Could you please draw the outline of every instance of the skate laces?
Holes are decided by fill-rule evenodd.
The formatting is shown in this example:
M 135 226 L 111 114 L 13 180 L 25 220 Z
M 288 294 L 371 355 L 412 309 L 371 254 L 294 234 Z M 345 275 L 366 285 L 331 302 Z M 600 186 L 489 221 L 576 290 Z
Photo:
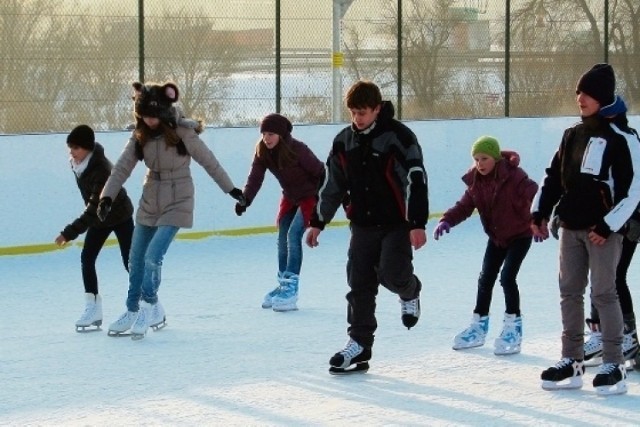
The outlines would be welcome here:
M 123 325 L 129 323 L 130 319 L 131 316 L 129 311 L 127 311 L 117 319 L 115 323 L 118 325 Z
M 350 338 L 344 349 L 340 351 L 344 358 L 350 360 L 354 358 L 358 355 L 363 351 L 363 347 L 358 344 L 357 342 Z
M 591 332 L 589 335 L 589 339 L 585 342 L 584 347 L 585 352 L 595 352 L 600 350 L 602 346 L 601 332 Z
M 562 369 L 573 364 L 575 361 L 575 359 L 569 358 L 564 358 L 555 364 L 554 368 L 558 369 Z
M 418 303 L 419 299 L 418 298 L 414 298 L 414 299 L 407 301 L 401 299 L 401 312 L 403 315 L 406 314 L 415 316 L 417 314 L 418 310 Z
M 634 330 L 633 332 L 624 334 L 623 337 L 623 341 L 622 345 L 623 351 L 627 351 L 634 348 L 634 347 L 638 347 L 638 343 L 636 333 Z
M 503 341 L 508 342 L 517 342 L 519 333 L 518 335 L 517 329 L 515 324 L 505 324 L 502 331 L 500 335 L 500 339 Z
M 618 364 L 612 363 L 605 363 L 603 364 L 602 364 L 598 372 L 598 375 L 603 374 L 608 375 L 610 374 L 617 369 L 618 369 Z

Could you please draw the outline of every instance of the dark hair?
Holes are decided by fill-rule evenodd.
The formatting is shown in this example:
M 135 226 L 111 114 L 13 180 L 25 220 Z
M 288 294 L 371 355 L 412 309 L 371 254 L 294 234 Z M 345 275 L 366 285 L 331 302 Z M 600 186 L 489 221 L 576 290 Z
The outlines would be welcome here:
M 345 101 L 347 108 L 368 108 L 366 107 L 374 108 L 382 104 L 382 97 L 379 87 L 371 81 L 360 80 L 350 87 L 345 96 Z
M 281 170 L 294 165 L 297 161 L 297 154 L 293 149 L 290 139 L 279 136 L 280 142 L 272 149 L 268 149 L 261 137 L 256 146 L 255 154 L 265 165 L 269 169 Z

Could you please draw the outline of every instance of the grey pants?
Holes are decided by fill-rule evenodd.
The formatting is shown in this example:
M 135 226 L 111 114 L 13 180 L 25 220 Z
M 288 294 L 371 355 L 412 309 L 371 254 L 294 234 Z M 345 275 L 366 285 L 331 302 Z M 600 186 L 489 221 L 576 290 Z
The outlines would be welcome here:
M 562 356 L 577 359 L 584 359 L 584 292 L 590 280 L 592 301 L 600 314 L 603 349 L 603 363 L 624 363 L 621 346 L 623 337 L 623 320 L 615 283 L 617 265 L 621 254 L 622 235 L 613 232 L 602 246 L 594 245 L 588 240 L 588 230 L 569 230 L 563 228 L 560 236 L 559 283 L 563 329 L 562 340 Z

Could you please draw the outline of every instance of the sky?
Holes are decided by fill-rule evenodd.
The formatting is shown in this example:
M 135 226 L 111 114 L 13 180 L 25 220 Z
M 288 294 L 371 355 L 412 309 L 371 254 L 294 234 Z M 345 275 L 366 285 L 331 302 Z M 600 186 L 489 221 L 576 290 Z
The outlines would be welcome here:
M 199 240 L 178 239 L 172 244 L 164 262 L 159 297 L 166 310 L 168 326 L 137 341 L 107 336 L 106 327 L 124 311 L 128 280 L 115 247 L 105 247 L 97 263 L 104 309 L 103 331 L 76 334 L 74 324 L 85 306 L 79 265 L 80 245 L 29 255 L 0 256 L 0 333 L 4 339 L 0 348 L 0 425 L 91 426 L 111 425 L 172 426 L 226 425 L 321 426 L 363 425 L 564 426 L 639 425 L 640 373 L 629 372 L 627 395 L 598 397 L 590 384 L 598 368 L 587 368 L 583 390 L 550 392 L 540 389 L 540 372 L 559 361 L 561 328 L 557 282 L 557 240 L 532 245 L 519 276 L 524 332 L 522 353 L 510 356 L 494 356 L 493 341 L 500 333 L 504 302 L 499 284 L 494 290 L 489 334 L 484 347 L 461 351 L 451 350 L 453 336 L 469 325 L 475 300 L 476 283 L 487 240 L 475 215 L 436 242 L 431 236 L 436 220 L 428 221 L 428 245 L 414 253 L 415 272 L 423 283 L 421 319 L 411 331 L 402 326 L 398 298 L 381 287 L 377 302 L 378 327 L 369 373 L 339 378 L 328 374 L 328 360 L 347 341 L 345 264 L 349 237 L 347 226 L 329 227 L 320 235 L 320 247 L 304 250 L 298 312 L 278 313 L 260 308 L 263 295 L 276 285 L 276 234 L 268 233 L 237 237 L 216 236 Z M 45 144 L 18 137 L 23 149 L 39 144 L 59 151 L 39 154 L 52 172 L 18 163 L 0 173 L 0 183 L 11 198 L 16 190 L 7 186 L 8 169 L 29 197 L 18 199 L 24 216 L 0 216 L 4 245 L 52 241 L 61 227 L 77 213 L 79 195 L 65 163 L 64 136 L 47 135 Z M 526 130 L 529 122 L 505 121 L 415 124 L 427 155 L 436 213 L 461 195 L 459 180 L 470 158 L 442 165 L 436 139 L 452 154 L 469 152 L 469 137 L 455 145 L 450 138 L 461 131 L 476 136 L 478 129 L 490 125 L 495 134 L 506 139 L 513 126 Z M 275 215 L 277 189 L 269 180 L 261 204 L 248 208 L 266 211 L 238 219 L 240 225 L 269 222 Z M 517 143 L 528 171 L 537 181 L 553 150 L 546 147 L 536 156 L 524 146 L 526 139 Z M 196 182 L 200 199 L 214 198 L 223 217 L 234 204 L 210 184 Z M 242 183 L 249 165 L 243 154 L 235 167 L 231 155 L 214 143 L 235 181 Z M 633 261 L 628 277 L 634 299 L 640 302 L 640 263 Z M 334 128 L 299 129 L 315 148 L 321 133 L 334 132 Z M 558 124 L 544 119 L 535 126 L 557 133 Z M 206 229 L 209 213 L 204 200 L 197 212 Z M 38 191 L 61 187 L 52 197 L 43 199 Z M 454 129 L 446 139 L 439 125 Z M 139 183 L 134 175 L 130 187 L 133 194 Z M 212 225 L 225 224 L 232 219 L 220 218 Z M 30 220 L 36 210 L 42 220 Z M 458 179 L 443 179 L 449 172 Z

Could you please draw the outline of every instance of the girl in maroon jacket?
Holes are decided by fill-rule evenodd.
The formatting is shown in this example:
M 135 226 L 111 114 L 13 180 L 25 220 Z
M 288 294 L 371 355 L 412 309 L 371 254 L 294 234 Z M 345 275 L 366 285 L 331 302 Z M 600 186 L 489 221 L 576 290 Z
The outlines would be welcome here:
M 452 227 L 466 220 L 477 208 L 485 232 L 489 237 L 479 278 L 476 302 L 471 325 L 454 338 L 453 350 L 483 346 L 489 325 L 489 312 L 494 284 L 500 271 L 500 283 L 504 291 L 505 303 L 505 311 L 502 334 L 495 341 L 495 355 L 502 355 L 520 353 L 522 329 L 519 292 L 516 280 L 521 264 L 529 249 L 532 241 L 532 234 L 530 230 L 530 206 L 538 187 L 518 165 L 519 157 L 514 152 L 501 152 L 498 141 L 491 136 L 482 136 L 473 144 L 471 152 L 475 165 L 461 178 L 468 187 L 461 199 L 443 215 L 434 231 L 434 238 L 437 240 Z
M 246 205 L 236 204 L 235 210 L 237 215 L 242 215 L 253 200 L 261 187 L 267 170 L 275 176 L 282 188 L 282 196 L 277 217 L 278 235 L 278 286 L 264 296 L 262 307 L 282 312 L 297 310 L 299 276 L 302 262 L 302 239 L 304 231 L 309 223 L 312 211 L 315 205 L 317 188 L 324 173 L 324 165 L 306 145 L 291 137 L 292 123 L 285 117 L 278 114 L 269 114 L 262 119 L 260 126 L 261 138 L 258 142 L 249 174 L 243 193 L 247 201 Z

